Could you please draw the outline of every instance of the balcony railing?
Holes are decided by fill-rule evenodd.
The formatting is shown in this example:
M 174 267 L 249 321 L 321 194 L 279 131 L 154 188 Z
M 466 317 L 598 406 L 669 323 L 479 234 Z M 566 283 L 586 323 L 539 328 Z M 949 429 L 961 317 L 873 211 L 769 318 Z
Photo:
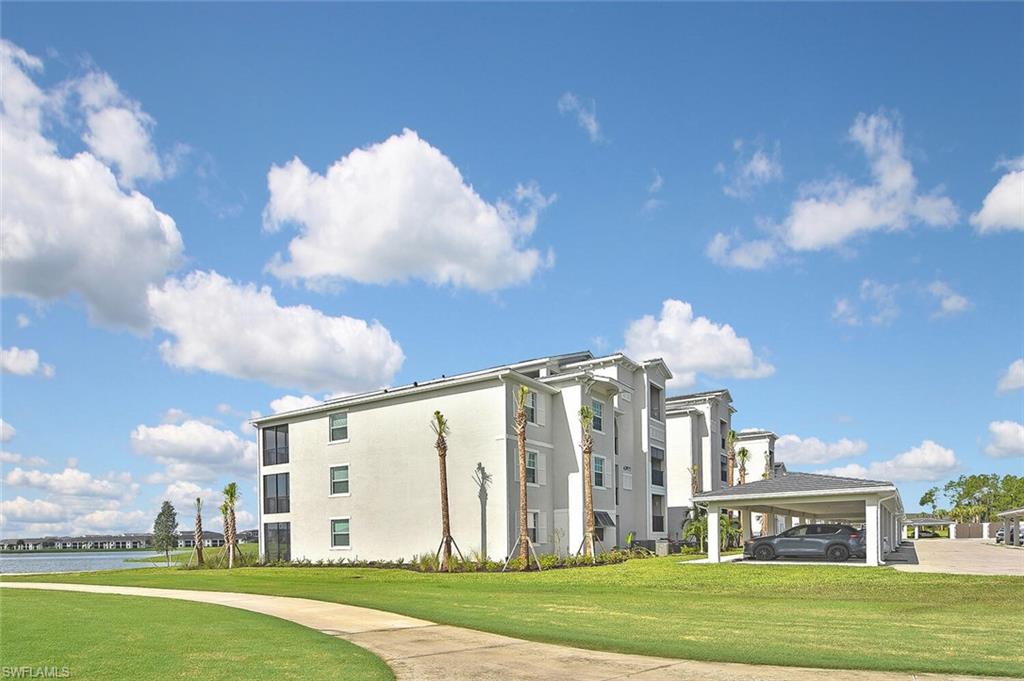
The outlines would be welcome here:
M 652 532 L 664 532 L 664 522 L 665 518 L 661 515 L 652 515 Z
M 665 473 L 663 470 L 653 469 L 651 471 L 651 479 L 652 485 L 664 487 L 665 483 Z

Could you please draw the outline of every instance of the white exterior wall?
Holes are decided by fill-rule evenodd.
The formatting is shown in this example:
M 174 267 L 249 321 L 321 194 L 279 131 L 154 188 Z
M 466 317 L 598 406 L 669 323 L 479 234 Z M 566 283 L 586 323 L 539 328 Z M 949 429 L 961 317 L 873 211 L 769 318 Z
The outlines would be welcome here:
M 506 556 L 507 503 L 505 497 L 507 474 L 507 448 L 504 443 L 506 386 L 496 380 L 487 385 L 480 384 L 439 390 L 422 397 L 410 396 L 383 403 L 354 406 L 348 409 L 348 441 L 329 443 L 329 411 L 289 421 L 289 463 L 264 467 L 260 450 L 260 533 L 267 522 L 290 522 L 292 560 L 389 559 L 436 552 L 441 535 L 439 466 L 430 423 L 434 410 L 441 410 L 449 420 L 447 467 L 452 535 L 464 554 L 480 549 L 481 508 L 473 473 L 479 461 L 493 477 L 485 518 L 488 528 L 488 554 Z M 290 472 L 290 513 L 263 514 L 262 483 L 264 474 Z M 350 493 L 346 496 L 330 496 L 330 467 L 348 463 Z M 331 518 L 350 518 L 350 549 L 331 547 Z

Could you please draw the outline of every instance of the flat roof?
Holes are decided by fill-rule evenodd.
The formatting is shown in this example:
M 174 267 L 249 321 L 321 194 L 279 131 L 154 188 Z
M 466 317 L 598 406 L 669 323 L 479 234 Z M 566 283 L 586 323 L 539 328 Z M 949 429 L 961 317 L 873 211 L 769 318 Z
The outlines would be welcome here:
M 1013 509 L 998 513 L 996 517 L 1005 517 L 1020 516 L 1024 516 L 1024 507 L 1021 508 Z
M 909 526 L 923 526 L 946 525 L 956 524 L 956 521 L 951 519 L 939 519 L 931 517 L 927 517 L 923 518 L 919 518 L 910 520 L 904 523 Z

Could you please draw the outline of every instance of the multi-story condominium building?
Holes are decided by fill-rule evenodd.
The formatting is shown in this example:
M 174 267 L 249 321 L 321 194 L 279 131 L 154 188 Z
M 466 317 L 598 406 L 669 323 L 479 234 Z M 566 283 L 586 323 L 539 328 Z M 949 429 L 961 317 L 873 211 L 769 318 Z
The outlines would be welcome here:
M 441 538 L 438 461 L 429 424 L 434 410 L 442 411 L 449 423 L 447 466 L 452 535 L 464 554 L 478 551 L 493 558 L 509 555 L 518 534 L 518 464 L 514 426 L 515 394 L 519 386 L 527 386 L 527 484 L 529 534 L 540 552 L 574 553 L 582 543 L 584 528 L 580 407 L 588 404 L 593 410 L 593 499 L 598 538 L 604 548 L 624 544 L 628 532 L 638 540 L 666 538 L 667 493 L 665 385 L 672 375 L 662 360 L 635 361 L 620 353 L 596 358 L 589 351 L 526 361 L 332 400 L 311 407 L 252 420 L 259 433 L 260 549 L 267 560 L 389 559 L 436 552 Z
M 737 452 L 745 448 L 749 455 L 746 465 L 746 483 L 767 478 L 774 476 L 776 466 L 775 453 L 775 443 L 778 437 L 774 432 L 760 429 L 743 429 L 737 433 L 734 447 Z M 765 516 L 755 512 L 752 516 L 752 533 L 757 534 L 775 534 L 785 529 L 786 517 L 776 515 L 771 527 L 766 530 L 763 526 Z M 738 462 L 733 478 L 739 484 L 739 467 Z M 779 465 L 784 467 L 780 461 Z

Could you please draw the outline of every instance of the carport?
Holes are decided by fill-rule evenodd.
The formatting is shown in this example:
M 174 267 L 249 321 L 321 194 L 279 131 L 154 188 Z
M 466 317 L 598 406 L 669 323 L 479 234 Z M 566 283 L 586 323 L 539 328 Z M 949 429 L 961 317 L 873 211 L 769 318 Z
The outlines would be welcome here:
M 1020 523 L 1024 516 L 1024 508 L 1018 508 L 999 513 L 996 516 L 1002 519 L 1004 533 L 1003 546 L 1024 546 L 1024 540 L 1021 536 Z M 1011 528 L 1013 531 L 1013 537 L 1011 542 Z
M 909 520 L 904 524 L 914 528 L 914 539 L 919 539 L 920 528 L 925 527 L 947 527 L 950 539 L 956 539 L 956 521 L 951 519 L 940 519 L 928 517 Z
M 751 513 L 763 513 L 762 527 L 773 527 L 775 517 L 781 516 L 792 520 L 787 525 L 835 522 L 863 525 L 866 537 L 866 565 L 881 566 L 887 554 L 897 549 L 904 532 L 904 511 L 898 490 L 892 482 L 866 480 L 797 472 L 788 472 L 771 478 L 696 494 L 693 501 L 708 508 L 708 562 L 721 562 L 719 527 L 719 515 L 725 511 L 738 511 L 742 514 L 743 540 L 751 539 Z

